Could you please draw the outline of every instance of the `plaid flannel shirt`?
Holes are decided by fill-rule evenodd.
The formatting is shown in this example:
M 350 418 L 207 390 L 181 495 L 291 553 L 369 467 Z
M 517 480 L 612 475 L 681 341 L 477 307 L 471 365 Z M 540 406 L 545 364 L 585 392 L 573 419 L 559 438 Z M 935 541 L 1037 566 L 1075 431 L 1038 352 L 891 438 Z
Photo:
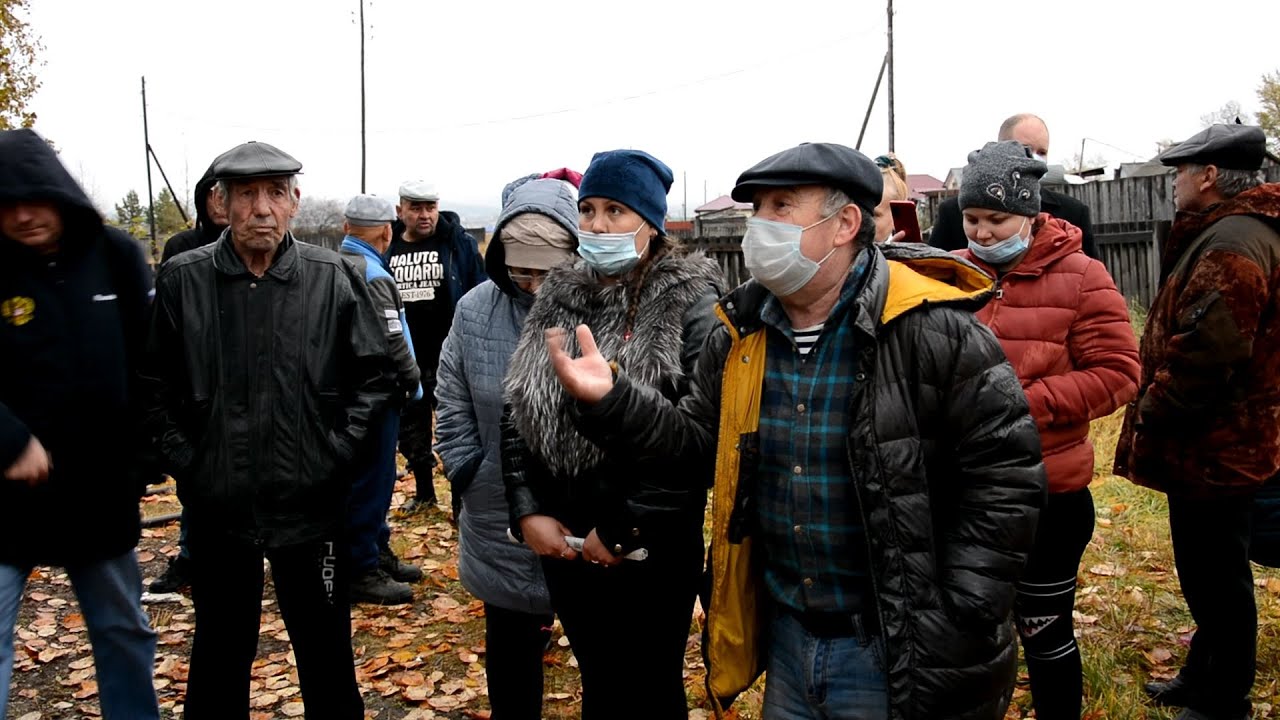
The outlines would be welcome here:
M 867 546 L 861 511 L 847 454 L 850 429 L 849 400 L 855 380 L 857 351 L 854 331 L 846 320 L 869 268 L 869 253 L 862 252 L 852 267 L 841 294 L 808 357 L 802 357 L 794 341 L 791 324 L 777 298 L 769 297 L 760 311 L 768 338 L 759 430 L 760 465 L 757 475 L 757 525 L 764 549 L 766 586 L 776 601 L 797 611 L 860 612 L 868 599 Z

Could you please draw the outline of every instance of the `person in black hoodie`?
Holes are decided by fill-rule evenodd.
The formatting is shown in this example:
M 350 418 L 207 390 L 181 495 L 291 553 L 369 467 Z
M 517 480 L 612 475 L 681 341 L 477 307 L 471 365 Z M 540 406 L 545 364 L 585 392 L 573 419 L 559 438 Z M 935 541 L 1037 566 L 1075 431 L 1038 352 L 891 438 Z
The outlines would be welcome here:
M 227 226 L 226 214 L 215 196 L 215 180 L 213 175 L 215 159 L 197 183 L 194 190 L 193 199 L 196 211 L 196 227 L 177 233 L 167 240 L 162 250 L 162 263 L 184 252 L 210 244 L 217 240 Z
M 183 253 L 215 242 L 227 226 L 226 214 L 215 194 L 215 180 L 213 174 L 216 158 L 195 186 L 194 197 L 196 212 L 196 227 L 179 232 L 167 240 L 162 250 L 162 263 Z M 190 553 L 187 540 L 186 510 L 180 519 L 179 554 L 170 558 L 164 574 L 150 583 L 148 590 L 155 594 L 175 592 L 190 585 Z
M 152 279 L 139 245 L 125 233 L 104 225 L 101 217 L 40 135 L 26 129 L 0 132 L 0 471 L 0 707 L 0 717 L 5 715 L 14 652 L 13 631 L 27 577 L 35 564 L 65 567 L 79 602 L 93 648 L 103 716 L 109 720 L 159 718 L 156 696 L 152 684 L 155 636 L 141 607 L 141 571 L 134 551 L 140 535 L 139 500 L 146 481 L 142 435 L 131 380 L 144 334 Z
M 432 416 L 435 405 L 435 377 L 442 346 L 450 329 L 457 302 L 470 290 L 487 279 L 476 240 L 463 230 L 458 214 L 438 209 L 439 196 L 434 187 L 421 181 L 408 181 L 399 188 L 398 220 L 393 226 L 393 241 L 388 253 L 388 263 L 405 306 L 405 314 L 414 342 L 414 352 L 419 365 L 424 398 L 408 404 L 401 413 L 400 450 L 415 478 L 416 492 L 409 509 L 435 506 L 437 499 L 432 479 L 434 467 Z

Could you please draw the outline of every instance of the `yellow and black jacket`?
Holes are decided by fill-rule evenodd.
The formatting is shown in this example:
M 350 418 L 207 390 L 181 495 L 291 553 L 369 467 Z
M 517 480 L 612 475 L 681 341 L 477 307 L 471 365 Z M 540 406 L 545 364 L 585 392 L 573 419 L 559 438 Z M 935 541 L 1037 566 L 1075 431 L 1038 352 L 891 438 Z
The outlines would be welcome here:
M 1038 434 L 1019 383 L 994 337 L 972 315 L 992 295 L 992 280 L 967 262 L 922 245 L 874 246 L 870 275 L 847 318 L 861 338 L 856 387 L 849 399 L 852 423 L 848 444 L 850 473 L 860 498 L 886 660 L 891 716 L 896 720 L 995 720 L 1003 717 L 1013 689 L 1017 653 L 1010 617 L 1016 580 L 1027 558 L 1046 491 Z M 677 408 L 658 393 L 620 376 L 614 389 L 596 406 L 579 408 L 580 431 L 602 447 L 634 457 L 678 457 L 714 484 L 709 608 L 704 640 L 708 695 L 723 708 L 758 678 L 766 664 L 769 599 L 761 581 L 761 556 L 752 549 L 753 461 L 739 453 L 758 429 L 766 345 L 760 310 L 768 291 L 750 281 L 720 301 L 717 312 L 722 325 L 711 334 L 695 369 L 690 391 Z

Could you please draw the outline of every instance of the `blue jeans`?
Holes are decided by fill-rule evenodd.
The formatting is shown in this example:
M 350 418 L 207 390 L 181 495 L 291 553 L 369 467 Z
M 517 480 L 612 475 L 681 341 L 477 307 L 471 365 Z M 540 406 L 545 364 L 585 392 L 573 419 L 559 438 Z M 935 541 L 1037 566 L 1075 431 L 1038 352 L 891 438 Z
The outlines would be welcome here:
M 887 720 L 889 713 L 886 679 L 884 670 L 882 641 L 878 636 L 870 637 L 859 627 L 857 636 L 827 638 L 810 635 L 794 616 L 780 611 L 773 621 L 762 713 L 763 720 Z
M 133 550 L 117 557 L 90 564 L 66 568 L 86 625 L 93 651 L 103 717 L 107 720 L 158 720 L 159 714 L 153 680 L 155 649 L 155 635 L 141 606 L 141 572 Z M 14 656 L 13 632 L 28 574 L 26 569 L 0 563 L 0 717 L 5 717 Z
M 373 441 L 358 460 L 347 513 L 347 528 L 352 576 L 357 577 L 378 567 L 379 551 L 389 545 L 390 529 L 386 521 L 396 482 L 396 445 L 400 430 L 400 417 L 396 410 L 385 410 L 373 431 Z

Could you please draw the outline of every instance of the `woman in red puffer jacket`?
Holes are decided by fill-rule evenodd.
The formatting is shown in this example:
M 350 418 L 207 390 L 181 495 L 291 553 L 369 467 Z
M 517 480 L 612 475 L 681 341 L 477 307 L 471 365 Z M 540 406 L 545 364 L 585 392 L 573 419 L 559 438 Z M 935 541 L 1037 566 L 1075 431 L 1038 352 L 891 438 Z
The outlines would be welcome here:
M 1050 493 L 1018 592 L 1015 611 L 1030 676 L 1033 702 L 1039 720 L 1079 719 L 1082 705 L 1081 657 L 1075 643 L 1072 614 L 1078 565 L 1093 531 L 1094 513 L 1088 486 L 1093 476 L 1094 450 L 1088 438 L 1089 422 L 1112 413 L 1135 398 L 1140 377 L 1139 354 L 1126 305 L 1104 265 L 1082 253 L 1082 230 L 1040 211 L 1039 182 L 1047 167 L 1018 142 L 991 143 L 968 157 L 959 199 L 969 249 L 956 252 L 997 278 L 997 296 L 977 314 L 997 337 L 1022 384 L 1039 429 Z

